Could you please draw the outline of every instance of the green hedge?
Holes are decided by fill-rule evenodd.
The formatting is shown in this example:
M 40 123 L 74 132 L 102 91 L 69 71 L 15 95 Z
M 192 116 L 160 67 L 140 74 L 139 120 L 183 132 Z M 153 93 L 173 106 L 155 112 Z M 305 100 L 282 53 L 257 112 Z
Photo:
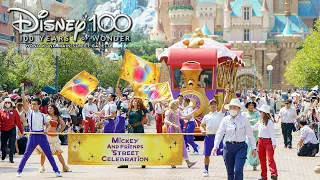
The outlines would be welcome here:
M 174 5 L 168 8 L 169 11 L 176 10 L 193 10 L 193 7 L 190 5 L 181 5 L 177 4 L 179 5 Z
M 268 39 L 264 42 L 267 43 L 273 43 L 275 45 L 279 44 L 279 41 L 276 39 Z
M 229 42 L 225 40 L 221 40 L 220 39 L 216 40 L 217 42 L 222 43 L 227 43 Z

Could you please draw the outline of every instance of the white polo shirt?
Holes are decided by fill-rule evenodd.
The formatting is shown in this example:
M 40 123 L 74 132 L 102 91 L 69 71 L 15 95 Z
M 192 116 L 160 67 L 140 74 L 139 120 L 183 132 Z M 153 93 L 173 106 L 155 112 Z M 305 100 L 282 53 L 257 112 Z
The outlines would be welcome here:
M 224 112 L 223 114 L 222 111 L 218 111 L 220 112 L 210 112 L 209 114 L 205 115 L 203 119 L 202 120 L 201 124 L 207 125 L 206 126 L 206 133 L 209 134 L 215 134 L 217 131 L 224 116 Z
M 296 110 L 292 107 L 288 108 L 284 107 L 280 109 L 279 114 L 282 123 L 294 123 L 297 116 Z
M 302 140 L 303 138 L 303 144 L 311 143 L 312 144 L 317 144 L 318 142 L 314 131 L 307 125 L 306 125 L 304 126 L 300 129 L 301 134 L 300 137 Z

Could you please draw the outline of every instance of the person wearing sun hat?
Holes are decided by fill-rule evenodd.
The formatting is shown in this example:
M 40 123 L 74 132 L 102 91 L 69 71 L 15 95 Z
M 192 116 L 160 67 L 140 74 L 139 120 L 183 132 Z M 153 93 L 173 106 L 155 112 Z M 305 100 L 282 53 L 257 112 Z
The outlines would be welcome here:
M 245 105 L 245 106 L 247 110 L 241 113 L 242 115 L 246 116 L 249 120 L 251 125 L 255 125 L 259 120 L 259 113 L 256 109 L 257 105 L 255 102 L 247 102 Z M 253 170 L 257 170 L 257 167 L 260 163 L 258 157 L 252 157 L 251 148 L 250 144 L 248 142 L 248 148 L 249 150 L 247 156 L 247 164 L 251 165 L 253 168 Z M 253 131 L 253 134 L 257 142 L 258 137 L 258 133 L 257 131 Z
M 257 154 L 256 149 L 256 142 L 248 118 L 240 114 L 240 110 L 243 108 L 239 99 L 235 99 L 231 99 L 230 103 L 224 106 L 225 109 L 229 110 L 229 115 L 223 118 L 216 135 L 214 143 L 213 155 L 216 155 L 217 150 L 221 141 L 224 136 L 224 145 L 223 154 L 225 165 L 227 170 L 228 178 L 230 180 L 243 180 L 243 175 L 244 165 L 247 158 L 247 152 L 248 146 L 245 141 L 247 137 L 252 148 L 252 154 L 255 158 Z
M 93 103 L 94 98 L 93 95 L 90 95 L 86 98 L 88 99 L 88 103 L 85 104 L 83 109 L 82 112 L 83 121 L 82 121 L 84 129 L 83 131 L 84 133 L 88 133 L 88 129 L 90 129 L 90 133 L 94 133 L 95 127 L 95 123 L 93 118 L 95 114 L 96 113 L 98 112 L 98 108 L 97 108 L 96 104 Z
M 16 125 L 18 128 L 22 135 L 24 132 L 20 118 L 19 114 L 16 109 L 12 108 L 16 105 L 11 101 L 11 99 L 6 97 L 2 103 L 3 107 L 4 108 L 0 110 L 0 123 L 1 137 L 1 141 L 2 161 L 6 158 L 7 152 L 7 146 L 8 144 L 10 150 L 9 155 L 9 159 L 10 163 L 14 163 L 13 158 L 13 156 L 15 151 L 16 133 L 17 135 L 16 129 Z
M 260 161 L 261 167 L 261 179 L 259 180 L 267 180 L 267 161 L 268 159 L 268 164 L 271 174 L 271 179 L 273 180 L 277 180 L 278 178 L 278 174 L 276 164 L 274 158 L 274 151 L 276 147 L 275 131 L 274 126 L 274 122 L 272 119 L 271 111 L 271 107 L 267 105 L 263 104 L 260 109 L 259 107 L 258 109 L 260 112 L 260 119 L 253 127 L 252 125 L 252 129 L 258 131 L 258 156 Z

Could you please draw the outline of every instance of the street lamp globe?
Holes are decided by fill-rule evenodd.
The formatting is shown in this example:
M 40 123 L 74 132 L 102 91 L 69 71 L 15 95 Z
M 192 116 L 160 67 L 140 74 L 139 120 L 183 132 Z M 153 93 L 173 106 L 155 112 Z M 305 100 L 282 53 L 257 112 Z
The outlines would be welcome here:
M 268 65 L 267 68 L 267 70 L 272 71 L 273 70 L 273 66 L 272 65 Z

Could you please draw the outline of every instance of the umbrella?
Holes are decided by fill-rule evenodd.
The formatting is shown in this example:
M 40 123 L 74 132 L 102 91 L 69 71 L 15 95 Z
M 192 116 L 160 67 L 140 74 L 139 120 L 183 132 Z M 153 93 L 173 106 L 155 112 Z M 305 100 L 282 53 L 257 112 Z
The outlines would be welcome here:
M 55 94 L 56 93 L 56 89 L 54 87 L 50 86 L 47 86 L 41 89 L 41 90 L 46 93 L 49 94 Z
M 234 59 L 238 56 L 235 53 L 230 50 L 224 45 L 210 38 L 200 38 L 204 40 L 204 44 L 199 48 L 214 48 L 217 50 L 217 54 L 218 58 L 229 57 L 233 59 Z M 167 58 L 169 54 L 169 49 L 172 48 L 187 48 L 183 43 L 183 41 L 180 41 L 171 46 L 161 53 L 158 57 L 159 60 Z

